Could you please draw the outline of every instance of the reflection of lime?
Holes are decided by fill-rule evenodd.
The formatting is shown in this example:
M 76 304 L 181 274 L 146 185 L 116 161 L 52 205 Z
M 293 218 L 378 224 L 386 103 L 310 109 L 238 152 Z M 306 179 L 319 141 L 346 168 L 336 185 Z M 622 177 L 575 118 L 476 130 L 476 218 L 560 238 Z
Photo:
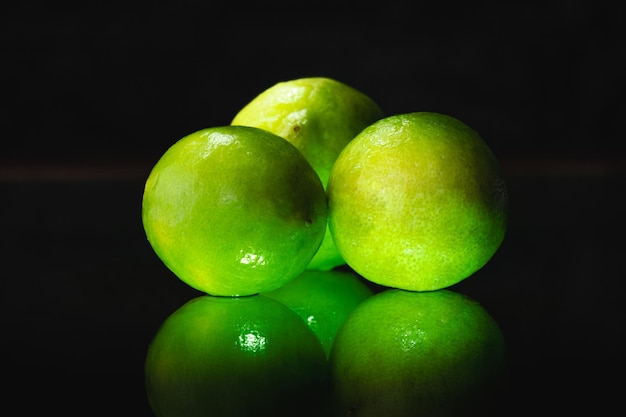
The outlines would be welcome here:
M 147 393 L 151 407 L 158 417 L 219 416 L 239 416 L 268 415 L 276 416 L 317 415 L 327 399 L 328 373 L 326 358 L 318 340 L 297 315 L 280 303 L 261 295 L 230 298 L 203 296 L 192 300 L 177 310 L 164 322 L 148 349 L 145 367 Z
M 372 290 L 364 283 L 362 279 L 352 272 L 332 271 L 311 271 L 306 271 L 279 289 L 263 294 L 281 302 L 298 314 L 316 334 L 320 340 L 328 356 L 337 331 L 354 308 L 364 300 L 372 295 Z
M 455 284 L 481 268 L 499 248 L 505 234 L 507 198 L 505 183 L 494 155 L 475 131 L 453 117 L 434 113 L 411 113 L 387 117 L 367 127 L 345 147 L 335 163 L 327 187 L 329 202 L 329 225 L 334 241 L 347 263 L 362 276 L 381 285 L 409 290 L 436 290 Z
M 326 228 L 326 198 L 322 184 L 310 165 L 297 149 L 285 140 L 266 131 L 250 127 L 225 126 L 206 129 L 190 134 L 173 145 L 156 164 L 146 182 L 143 200 L 143 222 L 147 237 L 158 256 L 183 281 L 195 288 L 213 295 L 236 296 L 269 291 L 279 287 L 303 271 L 321 244 Z
M 430 292 L 410 292 L 393 288 L 377 294 L 361 303 L 348 318 L 337 335 L 330 358 L 331 373 L 339 416 L 457 416 L 480 415 L 489 404 L 505 365 L 504 340 L 498 325 L 478 303 L 463 295 L 446 290 Z
M 361 92 L 343 83 L 332 79 L 320 77 L 298 79 L 277 83 L 260 94 L 239 111 L 230 124 L 258 127 L 283 137 L 297 147 L 311 164 L 319 176 L 325 187 L 334 161 L 340 152 L 361 130 L 383 116 L 382 110 L 373 100 Z M 337 251 L 328 232 L 320 249 L 309 265 L 309 269 L 328 270 L 345 263 Z

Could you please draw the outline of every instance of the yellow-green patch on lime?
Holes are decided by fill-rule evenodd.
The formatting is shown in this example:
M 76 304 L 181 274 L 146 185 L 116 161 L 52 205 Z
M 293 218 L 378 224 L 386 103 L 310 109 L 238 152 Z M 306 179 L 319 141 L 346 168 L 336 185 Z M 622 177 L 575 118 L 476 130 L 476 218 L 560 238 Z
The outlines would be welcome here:
M 437 113 L 417 112 L 390 116 L 367 127 L 345 147 L 334 164 L 327 188 L 329 203 L 329 227 L 336 246 L 347 263 L 360 275 L 380 285 L 408 290 L 421 291 L 442 289 L 465 279 L 484 266 L 499 248 L 506 232 L 508 196 L 505 181 L 496 158 L 481 137 L 470 127 L 453 117 Z

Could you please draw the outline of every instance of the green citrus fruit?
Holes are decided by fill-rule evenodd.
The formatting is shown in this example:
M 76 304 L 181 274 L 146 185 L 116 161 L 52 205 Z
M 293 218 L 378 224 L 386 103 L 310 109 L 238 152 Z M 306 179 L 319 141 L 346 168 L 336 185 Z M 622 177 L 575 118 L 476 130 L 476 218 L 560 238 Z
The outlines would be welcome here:
M 315 172 L 297 149 L 283 138 L 257 128 L 236 126 L 224 126 L 205 129 L 184 137 L 167 150 L 153 168 L 146 182 L 143 198 L 142 220 L 147 237 L 155 252 L 178 277 L 192 287 L 210 294 L 228 296 L 248 295 L 276 289 L 301 273 L 319 248 L 326 229 L 327 202 L 322 184 Z
M 498 325 L 479 303 L 461 294 L 447 290 L 428 292 L 412 292 L 395 289 L 387 289 L 364 301 L 353 311 L 337 334 L 330 357 L 331 378 L 337 415 L 342 416 L 378 417 L 453 416 L 485 415 L 495 400 L 503 381 L 506 364 L 504 337 Z
M 298 316 L 281 303 L 260 295 L 245 297 L 218 297 L 205 295 L 189 301 L 166 319 L 149 346 L 145 363 L 145 382 L 149 402 L 157 417 L 244 416 L 260 415 L 289 416 L 300 415 L 317 416 L 320 409 L 328 403 L 328 367 L 326 357 L 319 341 Z
M 466 278 L 484 266 L 500 246 L 506 230 L 508 200 L 505 182 L 496 159 L 489 148 L 474 130 L 453 117 L 435 113 L 418 112 L 387 117 L 367 127 L 345 147 L 334 165 L 327 188 L 329 203 L 329 225 L 334 241 L 345 260 L 360 275 L 381 285 L 408 290 L 436 290 L 450 286 Z
M 276 290 L 263 294 L 266 296 L 280 301 L 300 316 L 314 333 L 318 336 L 327 355 L 329 355 L 337 331 L 354 308 L 374 293 L 357 274 L 351 272 L 335 270 L 331 271 L 321 271 L 307 270 L 293 280 Z
M 239 111 L 232 121 L 231 125 L 241 125 L 258 127 L 283 137 L 299 149 L 310 163 L 326 186 L 331 169 L 339 153 L 361 130 L 383 116 L 382 110 L 372 99 L 356 89 L 336 80 L 322 77 L 311 77 L 291 80 L 278 83 L 263 91 Z M 326 236 L 318 252 L 309 264 L 308 269 L 328 270 L 345 263 L 338 252 L 328 232 Z

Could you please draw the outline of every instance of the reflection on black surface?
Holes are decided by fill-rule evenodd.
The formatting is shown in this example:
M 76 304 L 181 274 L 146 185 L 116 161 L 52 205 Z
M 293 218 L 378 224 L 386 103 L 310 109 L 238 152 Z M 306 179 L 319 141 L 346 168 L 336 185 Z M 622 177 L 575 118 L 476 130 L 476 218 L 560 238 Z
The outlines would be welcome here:
M 348 318 L 336 337 L 330 357 L 331 379 L 335 412 L 339 416 L 379 416 L 396 417 L 425 416 L 454 417 L 498 415 L 497 404 L 505 383 L 506 357 L 504 335 L 496 322 L 482 306 L 470 297 L 450 290 L 442 290 L 427 292 L 412 292 L 395 289 L 386 289 L 360 304 Z
M 284 416 L 319 416 L 327 397 L 328 377 L 326 356 L 318 339 L 298 316 L 281 303 L 261 295 L 234 298 L 203 296 L 191 300 L 168 317 L 149 346 L 145 368 L 147 394 L 151 406 L 157 417 L 222 416 L 246 416 L 261 415 Z

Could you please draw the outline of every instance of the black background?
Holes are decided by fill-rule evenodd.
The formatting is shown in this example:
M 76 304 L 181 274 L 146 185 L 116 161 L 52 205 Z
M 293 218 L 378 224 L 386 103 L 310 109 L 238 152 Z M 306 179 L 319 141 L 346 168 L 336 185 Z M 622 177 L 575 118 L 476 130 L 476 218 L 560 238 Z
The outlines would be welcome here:
M 329 5 L 320 2 L 250 5 L 186 0 L 155 2 L 151 4 L 94 2 L 65 6 L 58 2 L 32 1 L 3 5 L 0 16 L 0 49 L 3 53 L 0 167 L 0 254 L 2 261 L 2 354 L 5 403 L 16 405 L 22 416 L 48 409 L 68 415 L 151 415 L 143 389 L 143 361 L 148 343 L 163 320 L 197 293 L 178 281 L 157 259 L 144 237 L 140 216 L 142 186 L 153 163 L 177 139 L 200 128 L 228 124 L 236 112 L 254 96 L 278 81 L 309 76 L 331 76 L 363 91 L 379 103 L 388 115 L 413 111 L 435 111 L 452 114 L 478 130 L 502 162 L 511 193 L 511 221 L 505 242 L 490 262 L 474 276 L 453 288 L 480 301 L 501 325 L 510 346 L 511 385 L 502 399 L 505 415 L 583 410 L 601 414 L 619 405 L 624 345 L 624 221 L 625 137 L 623 132 L 626 19 L 617 1 L 469 2 L 457 4 L 386 1 L 374 6 L 339 2 Z

